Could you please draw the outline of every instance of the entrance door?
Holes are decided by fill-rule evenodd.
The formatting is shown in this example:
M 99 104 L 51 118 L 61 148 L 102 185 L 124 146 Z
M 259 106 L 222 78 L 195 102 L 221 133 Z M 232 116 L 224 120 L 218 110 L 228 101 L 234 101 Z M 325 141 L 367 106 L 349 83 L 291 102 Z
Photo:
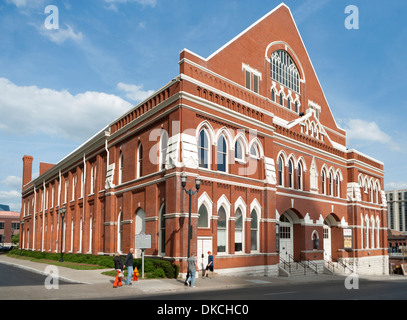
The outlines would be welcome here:
M 198 266 L 199 270 L 203 270 L 205 269 L 208 262 L 208 251 L 212 251 L 212 238 L 210 237 L 198 237 L 197 242 L 197 258 Z
M 324 259 L 328 261 L 330 261 L 332 260 L 331 255 L 332 255 L 331 250 L 331 229 L 325 222 L 324 225 L 324 244 L 323 242 L 324 248 Z
M 280 219 L 279 226 L 279 241 L 280 257 L 286 261 L 290 261 L 290 256 L 293 257 L 293 234 L 292 230 L 293 230 L 291 221 L 288 218 L 285 214 L 283 214 Z

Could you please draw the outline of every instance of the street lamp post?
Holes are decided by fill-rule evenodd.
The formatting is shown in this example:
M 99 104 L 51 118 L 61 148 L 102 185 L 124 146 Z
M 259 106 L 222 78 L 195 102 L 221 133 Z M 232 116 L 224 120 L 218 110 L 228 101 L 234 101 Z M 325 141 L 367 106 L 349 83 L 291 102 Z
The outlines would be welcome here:
M 57 214 L 60 214 L 61 218 L 61 248 L 60 252 L 61 254 L 59 262 L 63 262 L 63 232 L 64 226 L 63 224 L 66 211 L 66 207 L 64 206 L 58 209 Z
M 21 226 L 20 241 L 20 256 L 22 256 L 23 250 L 23 241 L 24 235 L 23 230 L 24 224 L 24 220 L 21 220 L 20 224 Z
M 189 196 L 189 211 L 188 215 L 189 219 L 188 224 L 188 259 L 190 256 L 190 241 L 192 237 L 191 215 L 191 203 L 192 195 L 196 194 L 199 190 L 200 188 L 201 180 L 198 176 L 195 180 L 195 185 L 196 189 L 194 192 L 192 189 L 186 190 L 186 186 L 187 178 L 185 171 L 182 175 L 181 180 L 183 189 Z

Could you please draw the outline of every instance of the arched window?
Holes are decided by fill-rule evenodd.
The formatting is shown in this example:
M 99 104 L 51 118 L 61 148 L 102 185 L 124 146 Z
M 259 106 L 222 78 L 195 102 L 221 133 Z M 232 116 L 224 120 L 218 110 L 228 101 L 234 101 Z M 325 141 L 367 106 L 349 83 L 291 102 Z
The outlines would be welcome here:
M 166 239 L 166 224 L 165 213 L 166 215 L 165 205 L 163 205 L 160 215 L 160 235 L 159 233 L 160 241 L 160 251 L 162 255 L 165 255 Z
M 118 184 L 122 184 L 123 180 L 123 154 L 124 153 L 120 152 L 119 161 L 119 180 Z
M 272 89 L 271 92 L 271 99 L 274 103 L 276 100 L 276 95 L 274 89 Z
M 293 176 L 294 178 L 293 171 L 293 163 L 291 159 L 289 160 L 288 169 L 288 186 L 289 188 L 293 188 L 294 186 L 294 181 Z
M 280 93 L 280 105 L 283 106 L 284 104 L 284 102 L 283 93 Z
M 198 228 L 207 228 L 209 227 L 208 212 L 208 211 L 205 205 L 203 203 L 199 208 L 198 214 L 199 212 L 198 224 Z
M 297 178 L 298 182 L 298 188 L 299 190 L 303 190 L 303 172 L 302 165 L 299 161 L 298 166 L 298 170 L 297 174 L 298 180 Z
M 218 213 L 217 228 L 217 252 L 220 253 L 226 253 L 227 237 L 227 218 L 226 212 L 223 206 L 222 205 L 219 209 Z
M 291 100 L 289 97 L 287 100 L 287 108 L 291 110 Z
M 209 139 L 207 134 L 205 130 L 202 129 L 199 134 L 198 145 L 199 168 L 208 168 L 209 166 Z
M 276 81 L 282 84 L 288 88 L 300 94 L 300 78 L 298 70 L 293 60 L 288 53 L 284 50 L 278 50 L 273 52 L 270 59 L 271 65 L 271 78 Z
M 258 219 L 257 212 L 253 209 L 251 212 L 251 251 L 258 251 Z
M 333 173 L 329 172 L 329 195 L 333 196 L 333 183 L 332 179 L 333 180 L 332 174 Z
M 142 177 L 143 173 L 143 148 L 141 143 L 140 142 L 137 152 L 137 178 L 138 178 Z
M 238 139 L 235 144 L 235 159 L 238 160 L 243 161 L 244 159 L 244 154 L 242 142 Z
M 325 170 L 322 170 L 321 176 L 322 184 L 322 193 L 325 194 L 326 194 L 326 175 Z
M 217 170 L 219 171 L 226 172 L 227 170 L 227 146 L 225 137 L 222 135 L 221 135 L 218 140 L 217 153 Z
M 340 176 L 338 173 L 336 176 L 335 182 L 336 180 L 336 195 L 339 199 L 341 195 L 340 188 Z
M 259 158 L 260 156 L 259 149 L 257 143 L 253 143 L 250 149 L 250 155 L 254 157 Z
M 166 130 L 163 130 L 161 135 L 160 144 L 160 169 L 165 169 L 166 163 L 166 159 L 168 143 L 168 134 Z
M 243 250 L 243 240 L 244 236 L 243 229 L 243 217 L 242 212 L 240 208 L 237 208 L 236 212 L 235 213 L 235 252 L 242 252 Z
M 278 160 L 278 184 L 279 186 L 283 186 L 284 182 L 283 183 L 283 178 L 284 174 L 283 169 L 284 165 L 282 157 L 279 157 Z

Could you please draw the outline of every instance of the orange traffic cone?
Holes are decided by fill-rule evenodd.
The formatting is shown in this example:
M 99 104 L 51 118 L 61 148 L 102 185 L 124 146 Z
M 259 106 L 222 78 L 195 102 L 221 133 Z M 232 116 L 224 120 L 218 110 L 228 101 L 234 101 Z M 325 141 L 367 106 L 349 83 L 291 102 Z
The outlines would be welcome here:
M 113 288 L 121 287 L 122 285 L 122 277 L 118 275 L 121 275 L 121 271 L 119 270 L 117 270 L 117 274 L 113 285 Z
M 138 271 L 136 266 L 135 269 L 133 273 L 134 281 L 138 281 L 139 272 Z

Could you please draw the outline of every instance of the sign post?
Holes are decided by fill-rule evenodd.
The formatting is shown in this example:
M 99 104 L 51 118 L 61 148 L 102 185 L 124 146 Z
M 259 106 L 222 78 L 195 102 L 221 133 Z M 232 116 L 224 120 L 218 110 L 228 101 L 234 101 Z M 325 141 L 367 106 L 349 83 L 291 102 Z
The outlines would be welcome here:
M 142 251 L 142 277 L 144 280 L 144 253 L 145 249 L 150 249 L 151 247 L 151 235 L 147 235 L 143 232 L 135 236 L 135 249 L 141 249 Z
M 348 228 L 344 228 L 346 229 L 343 229 L 343 249 L 346 250 L 352 250 L 353 248 L 353 229 Z

